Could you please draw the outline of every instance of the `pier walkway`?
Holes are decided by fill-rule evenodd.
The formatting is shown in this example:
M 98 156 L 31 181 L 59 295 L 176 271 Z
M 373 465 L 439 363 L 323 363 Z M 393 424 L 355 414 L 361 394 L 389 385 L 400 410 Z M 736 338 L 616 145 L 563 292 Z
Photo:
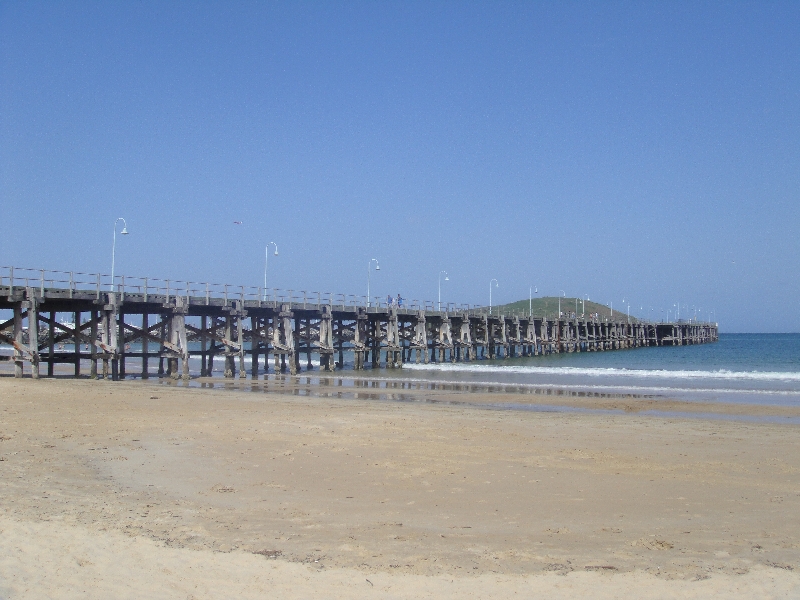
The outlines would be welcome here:
M 367 297 L 118 276 L 112 282 L 107 275 L 0 267 L 0 309 L 11 318 L 0 320 L 0 348 L 10 346 L 12 353 L 2 356 L 14 361 L 16 377 L 24 375 L 26 363 L 33 378 L 40 377 L 43 364 L 52 377 L 58 364 L 72 365 L 77 378 L 88 365 L 89 376 L 120 379 L 135 373 L 141 377 L 162 376 L 189 379 L 189 357 L 200 357 L 200 376 L 210 376 L 216 360 L 223 360 L 225 377 L 267 374 L 271 355 L 274 371 L 293 373 L 313 368 L 312 356 L 318 359 L 319 370 L 328 371 L 343 367 L 345 354 L 353 353 L 353 368 L 400 368 L 404 362 L 454 362 L 567 352 L 605 351 L 648 346 L 697 344 L 718 341 L 717 324 L 693 321 L 672 323 L 565 317 L 556 315 L 499 314 L 484 307 L 411 301 L 400 307 Z

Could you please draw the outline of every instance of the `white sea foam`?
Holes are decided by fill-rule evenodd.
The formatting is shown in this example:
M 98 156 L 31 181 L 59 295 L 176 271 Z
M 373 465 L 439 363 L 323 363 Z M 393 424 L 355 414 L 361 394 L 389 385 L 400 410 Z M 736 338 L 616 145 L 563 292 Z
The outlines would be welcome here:
M 673 386 L 619 385 L 548 383 L 527 383 L 492 381 L 475 381 L 436 379 L 427 379 L 419 377 L 387 378 L 354 375 L 353 371 L 343 373 L 338 371 L 335 377 L 351 380 L 377 381 L 391 383 L 399 382 L 422 385 L 447 385 L 469 387 L 497 388 L 501 391 L 505 389 L 545 389 L 570 390 L 617 394 L 622 393 L 654 394 L 685 393 L 698 394 L 742 394 L 792 396 L 800 396 L 800 390 L 786 390 L 735 388 L 709 388 L 699 387 L 685 388 Z
M 605 368 L 550 367 L 465 364 L 424 364 L 406 363 L 403 369 L 449 372 L 465 372 L 485 374 L 559 375 L 597 377 L 618 377 L 652 379 L 704 379 L 723 380 L 800 382 L 800 372 L 775 372 L 715 370 L 657 370 Z

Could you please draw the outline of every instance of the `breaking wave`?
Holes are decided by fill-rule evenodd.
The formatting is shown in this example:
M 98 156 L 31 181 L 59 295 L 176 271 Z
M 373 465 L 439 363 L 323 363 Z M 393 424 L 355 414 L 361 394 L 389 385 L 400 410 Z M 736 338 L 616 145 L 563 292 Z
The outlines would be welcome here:
M 406 363 L 402 368 L 411 370 L 489 374 L 554 375 L 593 377 L 618 377 L 648 379 L 682 379 L 695 380 L 699 379 L 777 382 L 800 382 L 800 372 L 757 371 L 705 370 L 686 370 L 601 368 L 516 366 L 442 363 L 426 364 Z

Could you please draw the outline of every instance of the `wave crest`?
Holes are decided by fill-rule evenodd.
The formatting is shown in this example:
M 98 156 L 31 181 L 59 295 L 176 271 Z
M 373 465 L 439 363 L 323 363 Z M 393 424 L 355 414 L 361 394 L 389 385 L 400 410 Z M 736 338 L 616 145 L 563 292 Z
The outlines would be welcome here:
M 427 364 L 405 363 L 402 368 L 413 370 L 429 370 L 447 372 L 498 373 L 537 375 L 567 375 L 597 377 L 619 377 L 653 379 L 708 379 L 723 380 L 800 382 L 800 372 L 736 371 L 722 369 L 714 371 L 702 370 L 672 370 L 660 369 L 656 370 L 642 369 L 559 367 L 517 366 L 466 364 Z

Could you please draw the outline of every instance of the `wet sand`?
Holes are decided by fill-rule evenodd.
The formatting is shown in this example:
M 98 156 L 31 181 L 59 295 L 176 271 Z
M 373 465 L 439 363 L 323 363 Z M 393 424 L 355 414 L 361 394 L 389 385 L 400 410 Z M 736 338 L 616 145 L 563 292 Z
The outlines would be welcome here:
M 336 380 L 312 386 L 301 378 L 233 389 L 188 389 L 156 383 L 0 379 L 0 530 L 0 597 L 124 597 L 207 598 L 223 596 L 340 597 L 506 597 L 514 593 L 555 597 L 636 595 L 640 597 L 791 597 L 800 594 L 800 427 L 723 419 L 732 413 L 756 416 L 776 407 L 714 406 L 718 419 L 641 415 L 652 402 L 662 411 L 671 400 L 493 393 L 446 389 L 391 390 L 336 390 Z M 475 405 L 533 403 L 618 411 L 614 414 L 525 410 L 486 410 Z M 668 410 L 687 413 L 682 401 Z

